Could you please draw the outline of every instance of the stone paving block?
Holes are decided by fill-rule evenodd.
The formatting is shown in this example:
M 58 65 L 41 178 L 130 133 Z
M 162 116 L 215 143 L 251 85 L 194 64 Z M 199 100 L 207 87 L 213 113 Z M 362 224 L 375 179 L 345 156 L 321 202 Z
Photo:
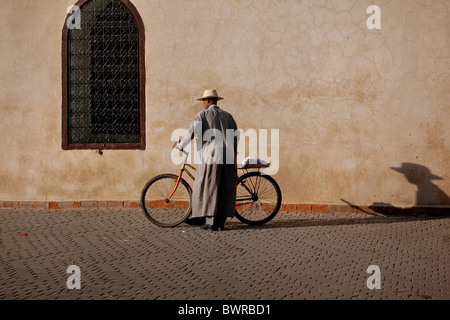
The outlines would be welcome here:
M 449 299 L 449 218 L 422 216 L 404 217 L 400 216 L 390 217 L 354 214 L 346 212 L 328 213 L 279 213 L 275 219 L 264 226 L 249 227 L 234 219 L 227 221 L 227 231 L 216 233 L 183 224 L 174 228 L 160 228 L 151 224 L 138 208 L 107 208 L 105 204 L 90 210 L 68 209 L 55 211 L 14 208 L 0 210 L 0 299 L 217 299 L 221 300 L 248 299 Z M 67 267 L 73 264 L 80 266 L 82 290 L 71 290 L 66 287 Z M 369 290 L 365 284 L 369 275 L 365 270 L 372 264 L 381 267 L 381 290 Z

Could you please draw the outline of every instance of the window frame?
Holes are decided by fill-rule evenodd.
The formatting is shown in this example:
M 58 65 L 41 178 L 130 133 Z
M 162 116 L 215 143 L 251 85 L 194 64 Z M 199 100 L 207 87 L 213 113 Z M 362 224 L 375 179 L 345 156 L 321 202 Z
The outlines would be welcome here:
M 135 6 L 128 0 L 119 0 L 130 10 L 136 22 L 138 28 L 139 44 L 139 92 L 140 126 L 140 143 L 69 143 L 69 128 L 68 124 L 69 110 L 69 58 L 68 39 L 69 29 L 66 22 L 69 18 L 69 14 L 66 15 L 62 32 L 62 150 L 89 149 L 95 150 L 110 149 L 126 149 L 145 150 L 146 146 L 146 107 L 145 90 L 146 86 L 145 63 L 145 31 L 143 22 Z M 92 0 L 80 0 L 74 5 L 80 8 L 87 2 Z

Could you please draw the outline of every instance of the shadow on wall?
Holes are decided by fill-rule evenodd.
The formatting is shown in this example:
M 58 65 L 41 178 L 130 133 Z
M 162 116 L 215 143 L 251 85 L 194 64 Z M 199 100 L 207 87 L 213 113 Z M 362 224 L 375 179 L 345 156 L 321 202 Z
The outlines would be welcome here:
M 389 215 L 435 214 L 450 213 L 450 197 L 436 185 L 433 182 L 433 180 L 442 180 L 444 179 L 431 173 L 431 172 L 428 168 L 422 165 L 413 163 L 402 163 L 401 167 L 391 167 L 391 169 L 404 175 L 407 181 L 417 186 L 416 199 L 416 205 L 410 208 L 402 208 L 396 207 L 388 203 L 377 202 L 368 207 L 374 213 Z M 343 199 L 342 201 L 346 202 L 349 206 L 358 207 Z

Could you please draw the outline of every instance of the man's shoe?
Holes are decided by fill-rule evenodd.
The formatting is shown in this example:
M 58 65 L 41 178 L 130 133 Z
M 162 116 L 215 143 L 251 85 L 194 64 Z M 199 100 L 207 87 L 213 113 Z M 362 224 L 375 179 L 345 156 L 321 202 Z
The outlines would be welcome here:
M 224 231 L 225 229 L 223 225 L 216 227 L 218 226 L 213 226 L 206 224 L 200 227 L 204 230 L 215 231 Z
M 203 226 L 202 224 L 201 229 L 206 230 L 213 231 L 213 226 L 206 224 L 204 225 Z

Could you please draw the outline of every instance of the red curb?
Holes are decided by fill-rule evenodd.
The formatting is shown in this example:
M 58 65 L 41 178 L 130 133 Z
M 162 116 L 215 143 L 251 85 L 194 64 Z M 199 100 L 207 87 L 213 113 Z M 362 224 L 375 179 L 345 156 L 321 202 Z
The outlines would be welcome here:
M 289 213 L 335 213 L 358 214 L 389 215 L 402 215 L 406 216 L 419 215 L 450 215 L 450 206 L 417 206 L 404 208 L 400 208 L 389 206 L 355 206 L 330 204 L 316 204 L 294 203 L 289 203 L 281 205 L 280 212 Z M 87 201 L 50 201 L 46 202 L 32 201 L 0 201 L 0 209 L 18 209 L 41 210 L 52 210 L 79 209 L 98 209 L 115 208 L 140 209 L 140 202 L 135 200 L 129 201 L 99 201 L 89 200 Z M 182 203 L 176 203 L 176 207 L 185 207 L 186 205 Z

